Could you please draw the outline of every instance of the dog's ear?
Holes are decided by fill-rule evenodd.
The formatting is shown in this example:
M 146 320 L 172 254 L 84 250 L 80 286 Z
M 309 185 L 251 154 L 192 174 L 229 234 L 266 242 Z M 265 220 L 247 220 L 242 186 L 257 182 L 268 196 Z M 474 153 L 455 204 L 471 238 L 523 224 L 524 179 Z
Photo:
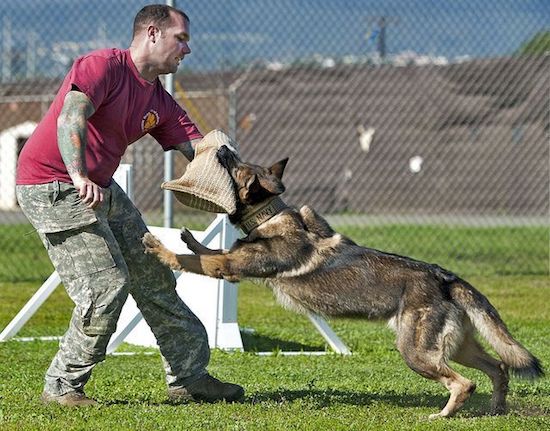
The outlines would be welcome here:
M 244 187 L 252 192 L 256 192 L 259 189 L 260 185 L 258 177 L 258 175 L 254 174 L 249 177 L 246 182 L 246 187 Z
M 259 177 L 259 182 L 261 187 L 271 195 L 279 195 L 285 191 L 285 187 L 280 179 L 276 176 L 272 174 L 273 175 L 263 176 L 263 175 Z
M 240 189 L 239 194 L 239 198 L 244 202 L 251 202 L 254 196 L 259 192 L 260 188 L 260 183 L 259 179 L 257 175 L 251 175 L 247 180 L 245 186 Z
M 282 180 L 283 173 L 289 159 L 288 157 L 284 159 L 279 161 L 272 166 L 271 166 L 270 170 L 272 174 L 281 180 Z

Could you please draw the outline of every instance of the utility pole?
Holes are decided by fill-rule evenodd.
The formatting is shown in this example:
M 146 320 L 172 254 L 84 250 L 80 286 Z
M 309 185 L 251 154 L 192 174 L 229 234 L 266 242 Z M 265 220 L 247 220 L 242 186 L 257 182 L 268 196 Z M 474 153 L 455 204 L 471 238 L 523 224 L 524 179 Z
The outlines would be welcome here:
M 378 23 L 379 29 L 379 33 L 377 43 L 377 49 L 379 53 L 381 59 L 384 59 L 386 55 L 386 18 L 382 16 L 379 20 Z
M 387 53 L 386 30 L 388 25 L 392 24 L 397 24 L 399 21 L 399 19 L 395 17 L 381 16 L 377 16 L 373 17 L 368 18 L 369 27 L 372 27 L 374 23 L 377 26 L 367 34 L 367 38 L 368 42 L 376 40 L 376 48 L 379 55 L 380 59 L 385 59 Z

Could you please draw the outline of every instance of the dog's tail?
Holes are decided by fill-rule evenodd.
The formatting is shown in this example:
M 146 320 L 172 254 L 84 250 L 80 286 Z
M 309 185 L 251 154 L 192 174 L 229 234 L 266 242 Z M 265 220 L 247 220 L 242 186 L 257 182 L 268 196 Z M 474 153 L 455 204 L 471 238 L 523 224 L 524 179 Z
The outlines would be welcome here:
M 512 336 L 496 310 L 484 295 L 483 295 L 472 286 L 463 280 L 457 279 L 451 286 L 451 298 L 464 309 L 474 326 L 495 350 L 505 364 L 510 367 L 511 371 L 518 377 L 532 379 L 543 377 L 544 373 L 541 362 L 516 340 Z

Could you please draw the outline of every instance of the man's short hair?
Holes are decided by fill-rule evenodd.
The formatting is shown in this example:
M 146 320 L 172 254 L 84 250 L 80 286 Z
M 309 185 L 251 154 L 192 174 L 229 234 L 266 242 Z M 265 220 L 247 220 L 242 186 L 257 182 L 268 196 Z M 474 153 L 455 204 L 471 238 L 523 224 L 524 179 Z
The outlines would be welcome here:
M 133 37 L 135 37 L 137 33 L 147 25 L 152 23 L 161 29 L 164 29 L 171 21 L 171 12 L 181 15 L 185 20 L 190 21 L 189 17 L 182 11 L 173 7 L 163 4 L 152 4 L 144 7 L 138 12 L 134 20 L 133 31 Z

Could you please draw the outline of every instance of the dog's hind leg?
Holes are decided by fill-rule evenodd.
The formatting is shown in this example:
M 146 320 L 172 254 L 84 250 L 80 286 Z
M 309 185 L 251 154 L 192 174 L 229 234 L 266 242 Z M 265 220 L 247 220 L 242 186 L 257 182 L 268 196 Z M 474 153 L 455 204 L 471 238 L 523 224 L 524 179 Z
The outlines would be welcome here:
M 489 355 L 475 339 L 473 333 L 468 333 L 459 349 L 451 359 L 465 366 L 478 369 L 485 373 L 491 378 L 493 386 L 493 391 L 491 403 L 491 413 L 497 415 L 506 413 L 506 398 L 508 391 L 508 385 L 509 381 L 508 368 L 505 364 Z
M 439 352 L 427 351 L 421 351 L 409 352 L 403 355 L 408 366 L 414 371 L 426 378 L 438 381 L 444 385 L 450 391 L 450 396 L 444 408 L 438 413 L 429 415 L 430 419 L 453 416 L 464 404 L 475 390 L 476 386 L 473 382 L 463 377 L 438 358 Z
M 475 390 L 476 386 L 473 382 L 465 378 L 447 366 L 448 367 L 440 367 L 440 371 L 437 380 L 443 384 L 450 392 L 450 397 L 446 405 L 439 413 L 430 415 L 429 418 L 433 419 L 441 417 L 449 417 L 455 414 L 470 397 Z
M 443 328 L 450 323 L 441 320 L 441 315 L 431 312 L 429 307 L 423 310 L 416 310 L 400 317 L 400 323 L 397 329 L 398 336 L 397 343 L 398 348 L 408 366 L 414 371 L 426 378 L 438 381 L 444 385 L 451 393 L 447 403 L 439 413 L 430 415 L 429 418 L 449 417 L 455 414 L 469 398 L 476 388 L 475 384 L 451 369 L 447 363 L 447 351 L 453 349 L 454 342 L 444 335 L 445 331 L 440 328 L 443 323 Z

